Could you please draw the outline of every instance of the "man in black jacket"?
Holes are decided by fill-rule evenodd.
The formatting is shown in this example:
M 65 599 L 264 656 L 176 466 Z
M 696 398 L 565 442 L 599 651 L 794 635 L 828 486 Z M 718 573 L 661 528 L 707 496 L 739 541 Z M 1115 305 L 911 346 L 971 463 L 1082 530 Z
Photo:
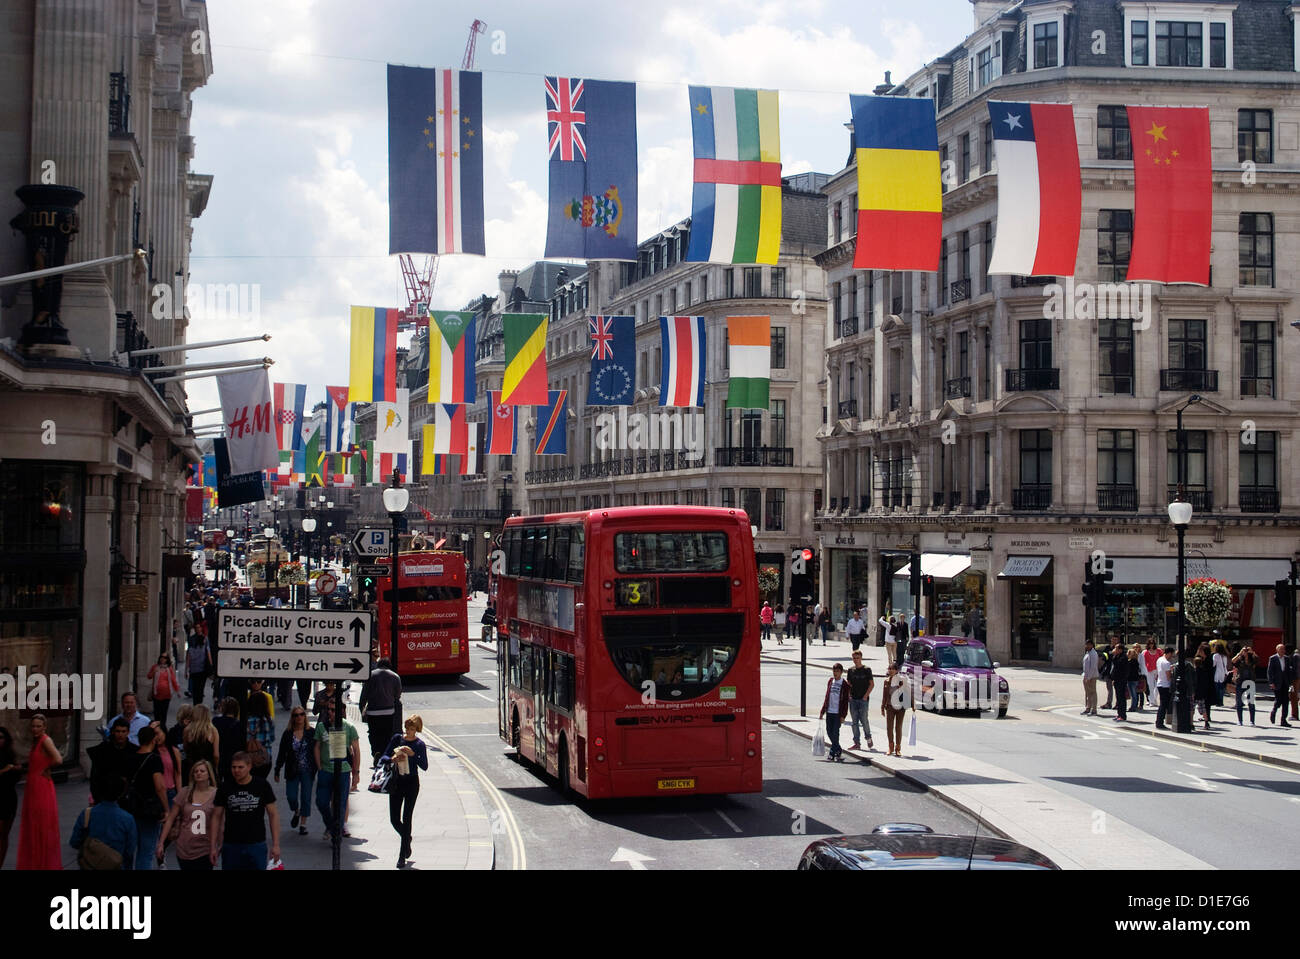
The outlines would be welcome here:
M 376 662 L 369 679 L 363 684 L 359 705 L 368 730 L 368 737 L 372 759 L 372 768 L 384 752 L 391 737 L 402 730 L 401 703 L 402 685 L 400 677 L 391 669 L 391 660 L 381 657 Z
M 1287 727 L 1291 725 L 1287 720 L 1287 712 L 1289 708 L 1289 691 L 1294 677 L 1290 661 L 1283 644 L 1277 644 L 1275 655 L 1270 658 L 1267 669 L 1267 677 L 1274 694 L 1274 703 L 1270 713 L 1270 722 L 1275 723 L 1278 710 L 1282 712 L 1280 725 Z

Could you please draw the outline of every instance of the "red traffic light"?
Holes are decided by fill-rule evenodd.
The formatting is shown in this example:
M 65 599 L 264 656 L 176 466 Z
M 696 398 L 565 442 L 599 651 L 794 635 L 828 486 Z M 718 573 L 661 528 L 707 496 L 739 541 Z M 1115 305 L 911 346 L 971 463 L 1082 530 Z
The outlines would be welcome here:
M 810 561 L 813 559 L 814 553 L 811 548 L 804 548 L 801 553 L 801 556 L 804 561 Z

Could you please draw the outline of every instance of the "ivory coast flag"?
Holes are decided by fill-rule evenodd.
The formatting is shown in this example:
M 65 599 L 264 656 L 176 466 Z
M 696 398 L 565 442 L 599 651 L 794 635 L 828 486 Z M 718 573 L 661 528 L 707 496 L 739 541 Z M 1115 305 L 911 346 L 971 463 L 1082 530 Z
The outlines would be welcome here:
M 532 405 L 545 406 L 549 399 L 545 348 L 548 325 L 548 314 L 503 314 L 505 365 L 500 402 L 507 405 Z
M 729 359 L 729 388 L 726 408 L 767 409 L 769 405 L 771 346 L 770 316 L 735 316 L 727 318 Z

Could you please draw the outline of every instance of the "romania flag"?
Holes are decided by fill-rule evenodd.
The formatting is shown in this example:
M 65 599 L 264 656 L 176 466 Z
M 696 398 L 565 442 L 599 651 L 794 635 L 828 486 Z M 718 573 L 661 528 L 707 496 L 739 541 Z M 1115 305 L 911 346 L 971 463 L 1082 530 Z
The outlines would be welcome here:
M 549 402 L 546 357 L 546 341 L 549 317 L 545 314 L 503 314 L 505 366 L 500 402 L 509 405 L 545 405 Z
M 860 191 L 854 269 L 937 271 L 939 265 L 942 207 L 939 152 L 934 104 L 930 98 L 850 96 Z
M 351 402 L 396 402 L 396 333 L 401 310 L 352 306 L 351 311 L 351 358 L 348 396 Z

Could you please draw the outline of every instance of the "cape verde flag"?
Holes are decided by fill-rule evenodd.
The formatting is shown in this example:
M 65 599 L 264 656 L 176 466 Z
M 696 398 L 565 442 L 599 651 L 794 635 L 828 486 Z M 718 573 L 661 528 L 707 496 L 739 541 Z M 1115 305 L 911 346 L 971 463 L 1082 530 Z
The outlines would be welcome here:
M 662 368 L 661 406 L 684 407 L 704 407 L 706 343 L 705 318 L 701 316 L 661 316 Z
M 635 316 L 594 316 L 589 318 L 589 331 L 592 345 L 590 379 L 587 406 L 632 405 L 634 396 L 636 354 L 635 331 Z
M 487 454 L 492 455 L 514 455 L 517 451 L 517 415 L 519 406 L 502 404 L 500 391 L 487 391 L 489 416 L 488 425 L 488 445 Z
M 417 252 L 440 254 L 459 253 L 484 254 L 482 74 L 477 72 L 419 68 L 388 65 L 390 253 Z
M 297 450 L 303 448 L 302 426 L 304 417 L 306 384 L 274 383 L 273 388 L 274 411 L 277 445 L 279 450 Z
M 537 409 L 536 454 L 567 454 L 567 390 L 549 390 L 548 404 Z
M 998 168 L 998 232 L 988 272 L 992 274 L 1074 276 L 1080 235 L 1082 197 L 1080 165 L 1072 105 L 1064 104 L 988 101 Z

